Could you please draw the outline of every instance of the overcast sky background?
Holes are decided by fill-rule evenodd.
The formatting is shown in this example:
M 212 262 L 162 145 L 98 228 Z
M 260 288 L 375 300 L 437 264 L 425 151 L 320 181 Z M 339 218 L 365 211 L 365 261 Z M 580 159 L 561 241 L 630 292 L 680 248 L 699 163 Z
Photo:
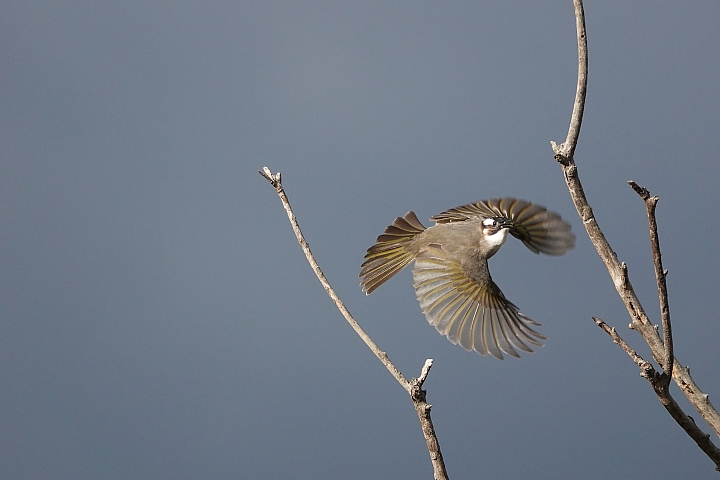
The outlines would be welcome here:
M 565 140 L 576 83 L 575 25 L 571 1 L 311 1 L 253 1 L 1 2 L 0 20 L 0 477 L 21 479 L 432 478 L 428 455 L 410 399 L 345 323 L 323 291 L 301 253 L 274 190 L 255 172 L 264 165 L 282 173 L 285 187 L 306 236 L 325 273 L 363 327 L 408 377 L 417 376 L 426 357 L 436 360 L 425 387 L 450 478 L 718 478 L 713 465 L 667 414 L 634 364 L 590 319 L 597 315 L 615 327 L 644 357 L 649 358 L 577 216 L 548 142 Z M 720 406 L 720 261 L 718 257 L 720 152 L 720 5 L 715 1 L 587 1 L 586 9 L 590 56 L 589 90 L 576 161 L 594 212 L 654 321 L 660 322 L 643 201 L 624 183 L 631 178 L 660 196 L 658 219 L 670 294 L 676 354 L 715 404 Z M 413 208 L 423 221 L 444 209 L 495 196 L 519 196 L 561 212 L 578 234 L 577 249 L 560 258 L 537 257 L 511 238 L 489 264 L 495 281 L 524 313 L 542 323 L 548 344 L 533 355 L 500 361 L 455 347 L 428 326 L 415 299 L 409 269 L 366 298 L 356 278 L 366 249 L 394 218 Z

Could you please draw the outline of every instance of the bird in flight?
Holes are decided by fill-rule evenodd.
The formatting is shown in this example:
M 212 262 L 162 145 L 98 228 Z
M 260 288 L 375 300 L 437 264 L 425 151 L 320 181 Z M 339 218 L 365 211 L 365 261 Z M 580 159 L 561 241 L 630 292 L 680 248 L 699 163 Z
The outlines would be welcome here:
M 451 342 L 483 355 L 490 354 L 499 359 L 503 359 L 503 353 L 519 358 L 519 351 L 533 353 L 532 346 L 541 347 L 546 337 L 532 328 L 542 325 L 520 312 L 517 306 L 508 300 L 491 278 L 487 260 L 494 255 L 506 240 L 508 233 L 523 242 L 532 252 L 555 256 L 562 255 L 575 247 L 575 238 L 570 225 L 558 214 L 524 200 L 506 197 L 480 201 L 451 209 L 430 218 L 436 224 L 426 229 L 412 210 L 394 221 L 367 251 L 359 274 L 362 289 L 368 295 L 413 261 L 413 285 L 422 311 L 431 325 Z

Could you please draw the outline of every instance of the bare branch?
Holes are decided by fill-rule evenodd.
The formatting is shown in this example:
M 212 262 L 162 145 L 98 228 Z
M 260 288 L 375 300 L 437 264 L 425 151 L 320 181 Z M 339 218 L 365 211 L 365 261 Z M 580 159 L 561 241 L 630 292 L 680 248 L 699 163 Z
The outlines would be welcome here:
M 317 263 L 301 231 L 298 223 L 282 186 L 280 172 L 274 175 L 271 172 L 267 167 L 263 167 L 263 171 L 257 171 L 272 184 L 281 200 L 297 239 L 311 267 L 325 290 L 350 325 L 353 329 L 405 390 L 410 394 L 410 383 L 394 365 L 390 360 L 385 352 L 381 350 L 360 326 L 350 313 L 342 301 L 332 287 Z
M 615 328 L 610 326 L 597 317 L 592 317 L 596 324 L 612 337 L 614 342 L 620 346 L 640 368 L 640 375 L 649 381 L 659 400 L 674 419 L 716 465 L 716 470 L 720 471 L 720 451 L 710 439 L 710 435 L 699 429 L 692 418 L 686 414 L 669 393 L 669 376 L 665 373 L 659 374 L 652 365 L 641 357 L 620 337 Z
M 551 142 L 552 147 L 556 155 L 556 159 L 564 165 L 573 160 L 582 122 L 587 88 L 588 60 L 587 40 L 585 26 L 584 10 L 582 0 L 573 0 L 575 10 L 578 51 L 578 77 L 575 100 L 571 117 L 570 125 L 565 142 L 558 146 L 555 142 Z
M 588 58 L 587 51 L 587 41 L 582 0 L 573 0 L 576 17 L 578 52 L 578 80 L 574 105 L 569 129 L 566 141 L 561 145 L 551 142 L 556 159 L 561 165 L 566 183 L 572 200 L 592 243 L 610 275 L 614 285 L 632 320 L 629 327 L 639 332 L 650 348 L 654 359 L 666 369 L 692 404 L 714 431 L 720 435 L 720 416 L 709 400 L 708 395 L 702 392 L 689 375 L 689 369 L 682 367 L 672 352 L 670 335 L 669 309 L 666 310 L 668 322 L 664 325 L 665 343 L 660 337 L 655 327 L 650 321 L 641 304 L 630 281 L 626 264 L 619 261 L 600 228 L 584 193 L 574 158 L 574 153 L 581 125 L 587 87 Z M 664 284 L 665 273 L 660 266 L 660 274 L 658 278 L 662 280 L 665 299 L 661 299 L 661 310 L 667 300 Z M 637 186 L 636 190 L 644 199 L 650 195 L 648 191 Z
M 419 419 L 433 467 L 435 475 L 434 480 L 447 479 L 446 469 L 432 421 L 430 413 L 432 406 L 426 402 L 426 391 L 421 388 L 433 364 L 433 359 L 427 359 L 421 371 L 420 377 L 411 379 L 411 390 L 410 394 L 412 399 Z
M 667 271 L 663 269 L 662 262 L 655 211 L 659 197 L 650 195 L 649 191 L 643 187 L 639 187 L 633 180 L 627 182 L 640 196 L 644 201 L 646 205 L 649 227 L 652 253 L 659 299 L 662 325 L 663 329 L 665 352 L 665 356 L 664 360 L 661 364 L 667 376 L 668 381 L 672 378 L 674 359 L 672 332 L 671 326 L 666 279 Z
M 386 353 L 379 348 L 352 316 L 332 287 L 317 263 L 301 230 L 282 186 L 280 172 L 273 174 L 267 166 L 257 172 L 264 177 L 275 189 L 283 205 L 297 239 L 310 265 L 326 292 L 349 324 L 402 387 L 410 394 L 424 434 L 436 480 L 447 480 L 447 475 L 443 459 L 430 415 L 431 406 L 426 401 L 426 391 L 421 388 L 432 365 L 432 359 L 426 360 L 419 378 L 408 381 L 404 376 L 390 360 Z

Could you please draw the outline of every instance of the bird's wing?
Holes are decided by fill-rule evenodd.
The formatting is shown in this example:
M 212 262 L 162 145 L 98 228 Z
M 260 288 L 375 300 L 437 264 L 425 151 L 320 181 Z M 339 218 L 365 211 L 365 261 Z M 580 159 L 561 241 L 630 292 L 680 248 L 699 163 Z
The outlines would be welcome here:
M 430 218 L 438 224 L 464 221 L 469 219 L 493 217 L 497 216 L 506 218 L 512 222 L 510 233 L 524 243 L 526 247 L 535 253 L 542 253 L 555 256 L 562 255 L 575 247 L 575 236 L 571 230 L 570 224 L 561 218 L 559 214 L 549 211 L 545 207 L 533 204 L 525 200 L 505 197 L 480 201 L 451 209 Z
M 407 247 L 417 235 L 422 233 L 425 229 L 413 211 L 409 211 L 405 216 L 396 218 L 392 224 L 386 228 L 383 234 L 377 237 L 376 243 L 368 249 L 359 275 L 362 288 L 368 295 L 409 264 L 414 260 L 414 252 Z
M 429 323 L 452 343 L 459 344 L 467 350 L 473 350 L 482 355 L 490 354 L 499 359 L 503 358 L 503 352 L 514 357 L 520 356 L 517 350 L 533 352 L 529 345 L 542 346 L 543 335 L 530 327 L 541 325 L 522 314 L 515 305 L 508 301 L 490 277 L 486 261 L 475 258 L 470 265 L 464 264 L 450 256 L 438 245 L 426 249 L 418 255 L 413 271 L 413 282 L 421 308 Z

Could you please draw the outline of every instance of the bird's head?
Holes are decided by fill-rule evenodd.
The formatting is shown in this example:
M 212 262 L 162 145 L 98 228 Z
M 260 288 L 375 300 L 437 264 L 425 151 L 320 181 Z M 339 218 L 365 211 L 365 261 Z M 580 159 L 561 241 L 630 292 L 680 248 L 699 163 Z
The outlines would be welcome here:
M 488 248 L 487 258 L 488 258 L 495 254 L 502 244 L 506 241 L 509 230 L 512 226 L 512 222 L 508 219 L 503 217 L 489 217 L 482 220 L 482 230 L 483 239 Z

